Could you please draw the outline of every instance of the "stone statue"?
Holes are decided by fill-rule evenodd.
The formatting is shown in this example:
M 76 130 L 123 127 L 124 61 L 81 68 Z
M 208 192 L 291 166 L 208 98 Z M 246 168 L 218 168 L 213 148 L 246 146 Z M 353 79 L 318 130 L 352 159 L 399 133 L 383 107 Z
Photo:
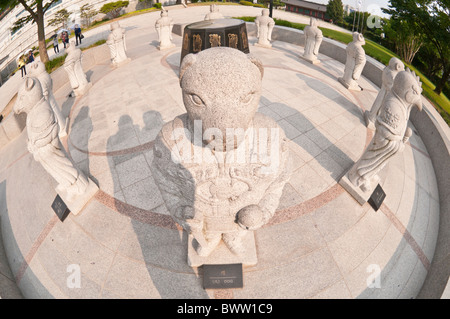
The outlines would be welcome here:
M 375 124 L 376 118 L 380 111 L 381 106 L 385 98 L 390 91 L 393 85 L 396 75 L 400 72 L 405 70 L 405 67 L 402 61 L 397 58 L 391 58 L 387 67 L 383 70 L 382 75 L 382 85 L 378 94 L 372 106 L 370 112 L 366 111 L 364 115 L 365 116 L 366 126 L 372 129 L 375 129 Z
M 210 6 L 210 11 L 207 15 L 206 13 L 204 20 L 221 19 L 225 18 L 224 17 L 219 11 L 219 7 L 217 5 L 213 4 L 211 5 Z
M 164 10 L 162 10 L 160 15 L 161 17 L 156 21 L 155 26 L 157 32 L 159 37 L 160 44 L 158 47 L 159 51 L 160 50 L 168 49 L 176 46 L 171 42 L 172 38 L 173 19 L 169 17 L 168 16 L 168 11 Z
M 302 57 L 306 60 L 314 64 L 321 63 L 317 58 L 318 52 L 319 54 L 319 49 L 323 39 L 322 31 L 318 27 L 318 20 L 314 18 L 310 18 L 310 25 L 305 27 L 304 31 L 305 37 L 305 44 L 304 53 Z
M 59 107 L 53 94 L 53 82 L 51 77 L 46 71 L 45 65 L 40 61 L 35 61 L 31 66 L 31 70 L 30 75 L 37 78 L 40 82 L 45 100 L 49 102 L 54 114 L 59 127 L 59 138 L 63 137 L 67 135 L 68 123 L 67 125 L 68 119 L 64 117 Z
M 262 9 L 262 15 L 257 17 L 256 16 L 255 22 L 257 29 L 257 34 L 258 42 L 254 45 L 256 45 L 269 48 L 272 47 L 271 42 L 270 44 L 273 28 L 275 24 L 274 20 L 270 17 L 269 16 L 269 9 Z
M 373 138 L 369 145 L 361 157 L 341 180 L 340 184 L 354 196 L 361 205 L 365 203 L 371 195 L 379 180 L 378 174 L 385 166 L 391 157 L 398 153 L 403 151 L 405 144 L 412 134 L 412 130 L 407 126 L 412 106 L 417 106 L 421 111 L 422 107 L 421 93 L 422 89 L 420 79 L 408 69 L 398 73 L 394 80 L 393 87 L 384 100 L 375 123 L 376 130 Z
M 365 40 L 362 34 L 355 32 L 353 34 L 353 41 L 349 43 L 346 49 L 347 54 L 347 58 L 344 72 L 344 76 L 338 79 L 348 90 L 362 91 L 357 82 L 360 77 L 366 63 L 366 59 L 365 52 L 362 46 L 365 45 Z
M 72 162 L 67 156 L 60 142 L 58 134 L 59 128 L 52 109 L 49 102 L 44 98 L 41 85 L 38 79 L 33 77 L 28 77 L 19 90 L 17 100 L 14 106 L 14 111 L 17 115 L 23 112 L 27 114 L 26 124 L 28 137 L 28 150 L 32 153 L 35 160 L 39 162 L 48 173 L 55 179 L 58 184 L 56 190 L 73 214 L 79 213 L 86 203 L 95 193 L 99 188 L 83 174 L 80 170 L 76 168 Z
M 81 61 L 82 53 L 80 49 L 76 47 L 72 40 L 67 46 L 67 56 L 64 63 L 64 67 L 68 75 L 70 83 L 74 91 L 75 96 L 80 96 L 84 94 L 92 85 L 92 84 L 88 82 L 86 75 L 83 70 Z
M 290 175 L 287 163 L 288 150 L 283 130 L 272 119 L 256 112 L 260 100 L 263 69 L 260 61 L 237 50 L 226 47 L 216 47 L 194 54 L 189 54 L 183 59 L 180 71 L 180 84 L 187 113 L 164 125 L 155 142 L 154 148 L 153 175 L 165 201 L 166 206 L 176 222 L 182 226 L 190 235 L 188 250 L 188 263 L 193 267 L 216 262 L 205 259 L 221 244 L 223 255 L 229 254 L 244 264 L 256 264 L 256 251 L 252 232 L 267 223 L 275 213 L 284 186 Z M 227 259 L 221 262 L 231 262 Z
M 109 34 L 106 42 L 110 50 L 112 64 L 117 67 L 131 60 L 127 57 L 126 52 L 126 42 L 124 29 L 120 27 L 119 22 L 115 22 L 111 23 L 110 27 L 112 32 Z

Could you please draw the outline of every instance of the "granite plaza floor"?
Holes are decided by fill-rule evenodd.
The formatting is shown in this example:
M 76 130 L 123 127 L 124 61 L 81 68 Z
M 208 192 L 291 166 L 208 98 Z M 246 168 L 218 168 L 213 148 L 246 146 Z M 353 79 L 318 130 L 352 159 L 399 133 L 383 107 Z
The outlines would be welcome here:
M 419 293 L 433 257 L 439 219 L 439 203 L 435 173 L 425 146 L 415 130 L 403 153 L 397 155 L 383 172 L 381 184 L 388 196 L 377 213 L 367 204 L 361 206 L 336 182 L 360 156 L 374 133 L 364 126 L 363 111 L 370 108 L 379 89 L 364 77 L 360 81 L 363 92 L 349 92 L 336 79 L 343 74 L 343 64 L 322 55 L 320 65 L 312 65 L 298 58 L 304 48 L 275 40 L 271 49 L 251 46 L 251 50 L 264 64 L 263 90 L 259 110 L 277 121 L 288 137 L 295 170 L 284 190 L 280 206 L 271 222 L 255 233 L 258 257 L 258 265 L 244 268 L 244 289 L 204 290 L 202 286 L 202 270 L 187 266 L 187 235 L 170 217 L 150 171 L 153 141 L 162 125 L 185 112 L 178 80 L 181 37 L 174 35 L 175 48 L 165 51 L 157 51 L 157 35 L 153 27 L 159 12 L 120 21 L 127 33 L 128 55 L 133 61 L 114 70 L 108 63 L 97 65 L 86 73 L 93 85 L 87 94 L 78 98 L 68 97 L 71 89 L 68 83 L 55 93 L 58 103 L 70 120 L 69 136 L 62 141 L 74 162 L 99 185 L 100 191 L 79 216 L 70 215 L 62 224 L 50 208 L 56 194 L 54 181 L 26 150 L 26 132 L 0 151 L 0 208 L 3 236 L 14 239 L 4 243 L 6 250 L 14 253 L 9 259 L 12 273 L 7 274 L 26 298 L 413 298 Z M 191 15 L 175 9 L 169 13 L 177 24 L 202 20 L 208 7 L 190 9 Z M 80 288 L 68 288 L 68 265 L 79 265 L 82 274 Z M 368 279 L 376 270 L 380 271 L 380 287 L 368 288 Z M 222 13 L 229 16 L 244 15 L 248 12 L 232 12 L 232 7 Z M 257 39 L 248 38 L 252 45 Z

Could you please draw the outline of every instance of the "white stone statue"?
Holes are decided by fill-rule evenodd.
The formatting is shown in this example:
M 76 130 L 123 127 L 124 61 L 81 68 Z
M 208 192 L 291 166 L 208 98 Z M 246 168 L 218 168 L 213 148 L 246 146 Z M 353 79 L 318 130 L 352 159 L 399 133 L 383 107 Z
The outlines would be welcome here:
M 257 17 L 256 16 L 255 22 L 257 29 L 257 34 L 258 42 L 254 45 L 256 45 L 269 48 L 273 45 L 270 43 L 271 39 L 272 32 L 275 24 L 274 20 L 269 16 L 269 9 L 262 9 L 262 15 Z
M 314 18 L 310 18 L 310 25 L 305 27 L 304 31 L 305 39 L 305 44 L 304 53 L 302 57 L 306 60 L 314 64 L 320 63 L 317 57 L 321 43 L 322 43 L 323 37 L 322 31 L 318 27 L 318 20 Z
M 64 63 L 64 67 L 68 75 L 71 86 L 76 97 L 84 94 L 92 85 L 87 79 L 86 75 L 83 70 L 81 61 L 82 55 L 82 51 L 76 47 L 72 40 L 67 46 L 66 51 L 68 55 L 67 56 Z
M 219 7 L 217 5 L 213 4 L 211 5 L 210 6 L 210 11 L 207 15 L 206 13 L 204 20 L 221 19 L 225 18 L 224 17 L 219 11 Z
M 370 111 L 366 111 L 364 115 L 365 116 L 366 126 L 372 129 L 375 129 L 375 124 L 376 118 L 380 111 L 381 106 L 385 98 L 390 91 L 393 85 L 396 75 L 400 72 L 405 70 L 405 67 L 403 63 L 400 59 L 394 57 L 391 58 L 387 67 L 383 70 L 382 75 L 382 85 L 378 94 L 372 106 Z
M 43 91 L 43 95 L 45 99 L 49 102 L 55 116 L 55 118 L 59 126 L 59 138 L 63 137 L 67 135 L 68 125 L 68 119 L 64 117 L 59 107 L 53 94 L 53 82 L 51 76 L 46 72 L 45 64 L 40 61 L 35 61 L 31 66 L 30 75 L 37 78 L 40 82 Z
M 366 63 L 366 57 L 365 52 L 362 46 L 365 45 L 365 40 L 362 34 L 355 32 L 353 34 L 353 41 L 349 43 L 346 49 L 347 54 L 347 58 L 344 72 L 344 76 L 338 79 L 348 90 L 362 91 L 357 82 L 359 79 Z
M 113 66 L 117 67 L 126 63 L 130 61 L 131 59 L 127 57 L 126 52 L 127 48 L 126 47 L 126 42 L 124 29 L 120 27 L 119 22 L 116 21 L 110 24 L 111 33 L 109 34 L 106 42 L 110 50 L 111 59 Z
M 78 214 L 87 202 L 95 193 L 99 188 L 83 174 L 80 170 L 76 168 L 72 162 L 67 156 L 62 146 L 58 135 L 59 127 L 49 102 L 44 98 L 41 85 L 38 79 L 33 77 L 28 77 L 19 89 L 16 103 L 14 106 L 14 111 L 17 115 L 23 112 L 27 114 L 26 124 L 28 137 L 28 150 L 32 153 L 35 160 L 39 162 L 48 173 L 55 179 L 58 184 L 56 190 L 73 214 Z
M 395 154 L 403 151 L 405 144 L 412 134 L 412 130 L 407 126 L 412 106 L 417 106 L 421 111 L 422 107 L 421 93 L 422 89 L 420 80 L 414 73 L 408 70 L 399 72 L 395 79 L 391 90 L 384 100 L 378 116 L 375 123 L 376 130 L 373 138 L 369 145 L 361 157 L 341 180 L 339 183 L 363 205 L 370 197 L 379 180 L 378 174 Z
M 155 141 L 152 171 L 167 207 L 175 221 L 189 233 L 188 263 L 193 267 L 208 263 L 241 262 L 245 264 L 256 264 L 256 251 L 252 232 L 267 223 L 275 213 L 284 186 L 290 175 L 287 163 L 288 149 L 284 132 L 271 118 L 256 112 L 260 100 L 263 69 L 260 61 L 237 50 L 226 47 L 214 47 L 196 54 L 189 54 L 183 59 L 180 71 L 180 83 L 187 113 L 179 116 L 164 126 Z
M 160 50 L 168 49 L 176 46 L 171 42 L 172 38 L 173 19 L 169 17 L 168 16 L 168 11 L 164 10 L 162 10 L 160 15 L 161 17 L 156 21 L 155 26 L 157 32 L 159 37 L 160 44 L 158 47 L 159 51 Z

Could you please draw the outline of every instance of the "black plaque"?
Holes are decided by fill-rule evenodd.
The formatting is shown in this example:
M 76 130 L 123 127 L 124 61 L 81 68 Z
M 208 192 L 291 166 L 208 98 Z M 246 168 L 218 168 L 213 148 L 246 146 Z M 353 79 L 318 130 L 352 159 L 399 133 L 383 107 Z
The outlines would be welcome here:
M 248 39 L 245 21 L 237 19 L 214 19 L 212 20 L 208 20 L 196 22 L 188 25 L 184 28 L 182 49 L 180 62 L 183 60 L 184 56 L 190 53 L 197 53 L 212 47 L 229 47 L 237 49 L 245 53 L 249 53 Z
M 67 206 L 64 202 L 60 197 L 58 194 L 52 204 L 52 208 L 61 221 L 64 221 L 67 216 L 69 215 L 70 211 Z
M 380 185 L 378 184 L 368 201 L 369 203 L 376 212 L 381 206 L 386 196 L 385 192 L 384 191 Z
M 203 285 L 204 289 L 218 289 L 239 288 L 243 288 L 243 279 L 242 264 L 221 264 L 219 265 L 203 265 Z

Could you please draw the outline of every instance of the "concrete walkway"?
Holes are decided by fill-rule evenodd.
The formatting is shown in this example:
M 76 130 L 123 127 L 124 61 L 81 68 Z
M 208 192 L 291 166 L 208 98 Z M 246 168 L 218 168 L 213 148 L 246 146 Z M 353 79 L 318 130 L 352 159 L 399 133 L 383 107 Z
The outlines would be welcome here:
M 294 174 L 285 189 L 278 211 L 270 223 L 255 233 L 259 264 L 244 269 L 244 289 L 204 290 L 202 286 L 202 270 L 189 267 L 186 262 L 187 236 L 170 217 L 151 174 L 153 140 L 163 124 L 184 111 L 178 80 L 181 38 L 174 35 L 175 48 L 168 51 L 158 51 L 154 24 L 160 13 L 155 12 L 123 20 L 119 23 L 126 29 L 128 53 L 133 61 L 115 70 L 106 64 L 95 65 L 88 73 L 93 86 L 85 96 L 76 99 L 69 97 L 70 89 L 68 83 L 55 92 L 58 103 L 70 120 L 70 134 L 63 142 L 75 163 L 99 185 L 100 191 L 79 216 L 70 215 L 62 224 L 50 208 L 55 196 L 55 182 L 26 150 L 26 132 L 0 151 L 1 199 L 2 235 L 14 279 L 25 297 L 30 298 L 414 298 L 419 293 L 433 257 L 439 222 L 439 200 L 434 170 L 425 146 L 415 131 L 403 154 L 396 156 L 382 174 L 382 186 L 388 195 L 381 209 L 376 212 L 367 204 L 361 207 L 337 182 L 360 155 L 373 135 L 363 124 L 363 111 L 371 106 L 379 89 L 365 78 L 361 79 L 362 92 L 351 93 L 337 82 L 337 77 L 343 74 L 343 64 L 321 55 L 322 64 L 313 66 L 297 58 L 303 51 L 302 47 L 275 41 L 272 49 L 251 46 L 251 52 L 263 61 L 265 70 L 259 111 L 273 118 L 282 126 L 290 140 L 291 155 L 296 165 Z M 209 7 L 170 10 L 170 14 L 177 24 L 202 20 Z M 221 12 L 229 16 L 248 15 L 255 8 L 223 6 Z M 78 270 L 81 276 L 79 289 L 71 280 Z M 370 278 L 380 278 L 369 288 Z

